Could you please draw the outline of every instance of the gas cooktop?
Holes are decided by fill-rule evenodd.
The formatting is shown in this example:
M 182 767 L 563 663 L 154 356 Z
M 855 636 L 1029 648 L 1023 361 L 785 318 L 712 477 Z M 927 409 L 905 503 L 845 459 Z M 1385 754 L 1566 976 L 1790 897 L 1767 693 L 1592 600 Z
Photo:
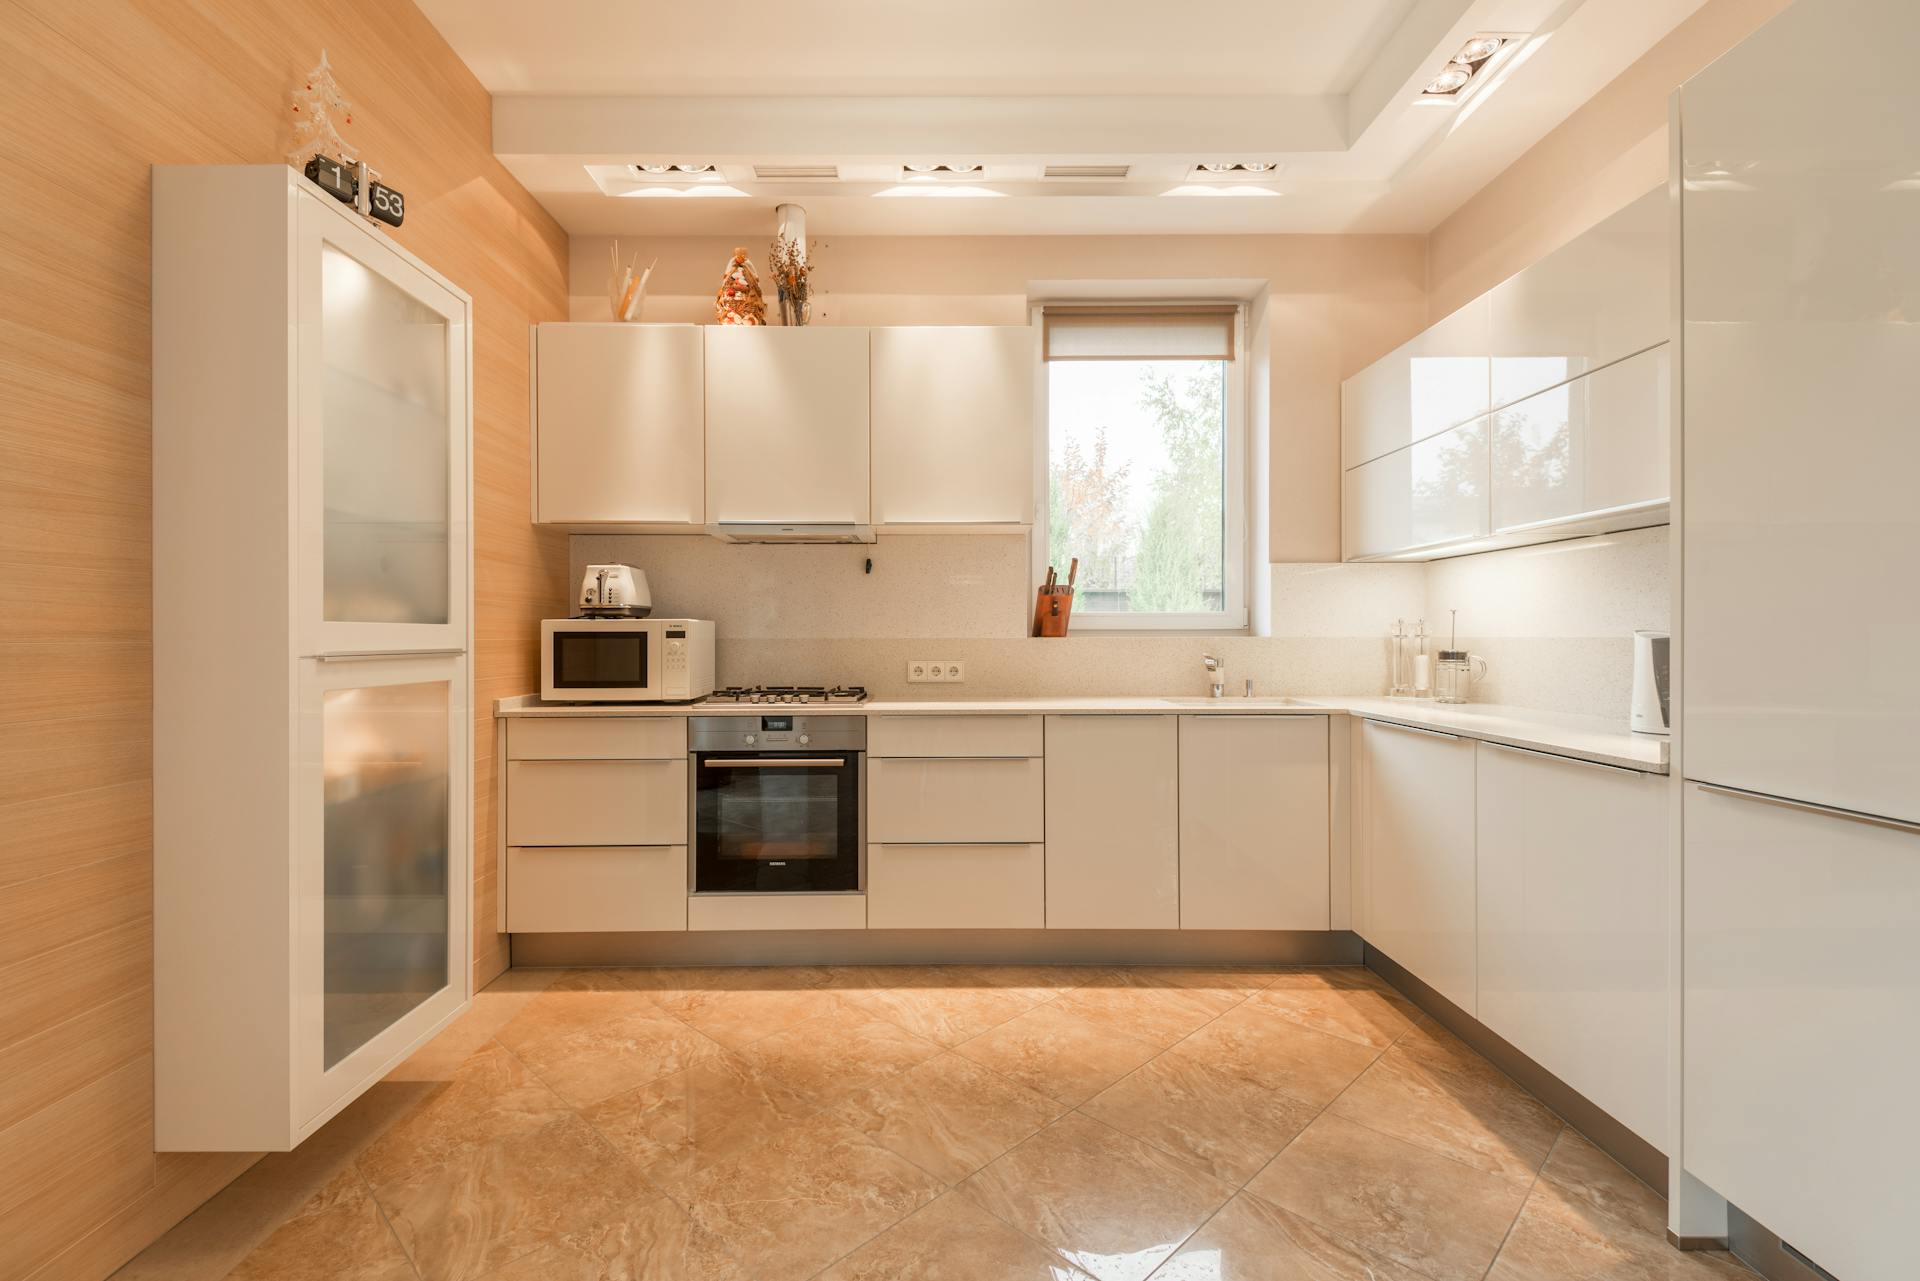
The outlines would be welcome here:
M 705 701 L 711 703 L 756 704 L 857 704 L 867 702 L 868 694 L 863 686 L 829 686 L 817 685 L 782 686 L 756 685 L 751 687 L 729 686 L 714 690 Z

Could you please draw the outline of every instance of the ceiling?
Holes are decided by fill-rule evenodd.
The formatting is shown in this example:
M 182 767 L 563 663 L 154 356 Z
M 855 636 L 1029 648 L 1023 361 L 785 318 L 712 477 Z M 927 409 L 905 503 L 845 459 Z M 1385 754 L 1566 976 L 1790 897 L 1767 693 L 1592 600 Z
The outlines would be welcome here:
M 575 234 L 765 234 L 779 202 L 804 205 L 813 234 L 1085 234 L 1427 231 L 1702 4 L 1704 0 L 1222 0 L 1200 5 L 1151 0 L 785 0 L 737 0 L 725 6 L 596 0 L 417 0 L 494 96 L 494 144 L 503 164 Z M 1519 36 L 1459 102 L 1420 101 L 1422 90 L 1470 36 L 1485 33 Z M 1198 162 L 1258 162 L 1274 169 L 1225 181 L 1194 170 Z M 700 179 L 636 174 L 636 163 L 716 166 Z M 932 163 L 981 166 L 961 177 L 913 177 L 902 166 Z M 1047 176 L 1048 165 L 1125 167 L 1124 177 Z M 765 175 L 768 166 L 830 167 L 831 179 Z

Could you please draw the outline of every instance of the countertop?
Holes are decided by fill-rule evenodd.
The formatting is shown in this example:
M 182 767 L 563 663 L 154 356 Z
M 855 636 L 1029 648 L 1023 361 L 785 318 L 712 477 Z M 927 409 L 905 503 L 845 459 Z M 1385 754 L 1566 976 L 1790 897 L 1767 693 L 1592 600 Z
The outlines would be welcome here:
M 1669 740 L 1631 733 L 1622 721 L 1492 704 L 1444 705 L 1421 699 L 1333 696 L 1265 699 L 1143 696 L 872 701 L 858 705 L 623 704 L 546 703 L 534 695 L 495 700 L 496 717 L 567 717 L 806 714 L 923 715 L 978 713 L 1080 714 L 1349 715 L 1421 728 L 1633 770 L 1662 774 L 1668 772 Z

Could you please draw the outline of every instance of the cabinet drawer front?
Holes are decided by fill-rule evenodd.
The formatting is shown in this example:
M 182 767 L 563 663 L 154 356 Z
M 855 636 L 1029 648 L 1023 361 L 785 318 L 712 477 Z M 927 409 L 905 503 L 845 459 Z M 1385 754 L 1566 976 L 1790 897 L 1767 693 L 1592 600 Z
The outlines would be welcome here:
M 868 923 L 871 928 L 935 928 L 1036 929 L 1044 926 L 1044 847 L 1039 844 L 878 844 L 868 847 Z
M 688 875 L 687 849 L 684 845 L 607 847 L 509 847 L 507 929 L 512 932 L 649 931 L 685 931 Z
M 1040 759 L 979 759 L 870 760 L 869 765 L 869 839 L 875 843 L 920 842 L 1037 842 L 1044 838 L 1044 762 Z
M 508 755 L 510 760 L 673 759 L 687 756 L 687 718 L 678 716 L 513 718 L 508 723 Z
M 688 928 L 701 931 L 831 929 L 863 929 L 867 923 L 867 896 L 859 894 L 776 894 L 768 895 L 707 895 L 688 898 Z
M 870 719 L 868 729 L 871 757 L 937 757 L 941 756 L 1038 757 L 1044 753 L 1043 718 L 1038 715 L 927 715 L 923 716 L 877 716 Z
M 687 765 L 684 758 L 670 761 L 515 761 L 508 764 L 507 839 L 511 846 L 670 845 L 686 843 L 688 814 Z

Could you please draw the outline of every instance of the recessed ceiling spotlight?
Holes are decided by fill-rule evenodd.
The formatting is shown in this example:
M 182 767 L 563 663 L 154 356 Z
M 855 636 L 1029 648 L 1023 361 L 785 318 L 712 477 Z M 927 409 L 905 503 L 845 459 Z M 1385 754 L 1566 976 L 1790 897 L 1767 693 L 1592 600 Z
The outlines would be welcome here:
M 983 167 L 976 163 L 908 163 L 902 165 L 902 172 L 922 178 L 976 177 L 982 174 Z
M 1471 66 L 1484 61 L 1500 50 L 1507 41 L 1503 36 L 1477 36 L 1467 42 L 1453 58 L 1453 62 Z
M 672 171 L 672 166 L 666 164 L 652 163 L 642 163 L 635 166 L 640 172 L 651 174 L 664 174 Z
M 1278 164 L 1271 162 L 1201 162 L 1195 166 L 1196 171 L 1213 174 L 1231 175 L 1235 174 L 1244 175 L 1267 173 L 1278 169 Z
M 942 166 L 931 163 L 907 163 L 902 166 L 907 172 L 916 173 L 929 173 L 938 171 Z
M 1424 95 L 1441 96 L 1456 95 L 1470 83 L 1473 75 L 1472 68 L 1451 63 L 1422 91 Z
M 715 171 L 715 166 L 711 164 L 676 164 L 672 166 L 674 172 L 686 174 L 696 174 L 711 173 Z

